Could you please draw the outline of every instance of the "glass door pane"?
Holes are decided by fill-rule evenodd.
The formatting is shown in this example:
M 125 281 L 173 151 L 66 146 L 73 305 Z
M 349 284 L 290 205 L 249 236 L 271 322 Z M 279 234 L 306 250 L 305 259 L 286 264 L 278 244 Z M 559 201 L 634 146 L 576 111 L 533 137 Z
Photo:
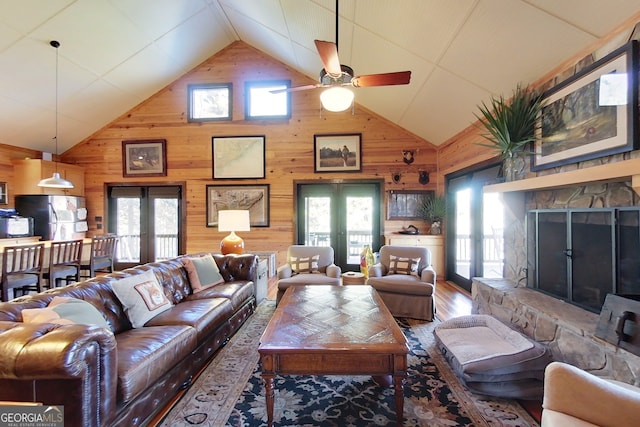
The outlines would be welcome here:
M 134 198 L 123 197 L 113 200 L 118 217 L 117 219 L 116 232 L 119 238 L 118 244 L 116 248 L 116 255 L 115 262 L 138 264 L 140 263 L 140 234 L 141 216 L 140 211 L 141 198 Z
M 331 241 L 331 197 L 323 197 L 308 196 L 303 198 L 304 210 L 303 215 L 304 219 L 303 244 L 309 246 L 332 246 Z
M 472 249 L 471 234 L 471 188 L 467 188 L 455 192 L 455 240 L 456 252 L 455 273 L 465 279 L 471 279 L 471 253 Z
M 373 199 L 370 197 L 358 197 L 346 196 L 346 219 L 347 241 L 347 257 L 346 264 L 353 268 L 360 264 L 360 254 L 366 244 L 371 247 L 373 239 Z
M 175 198 L 163 198 L 159 197 L 153 199 L 154 205 L 154 224 L 153 228 L 154 236 L 154 260 L 156 261 L 174 258 L 178 256 L 178 217 L 179 219 L 178 200 Z

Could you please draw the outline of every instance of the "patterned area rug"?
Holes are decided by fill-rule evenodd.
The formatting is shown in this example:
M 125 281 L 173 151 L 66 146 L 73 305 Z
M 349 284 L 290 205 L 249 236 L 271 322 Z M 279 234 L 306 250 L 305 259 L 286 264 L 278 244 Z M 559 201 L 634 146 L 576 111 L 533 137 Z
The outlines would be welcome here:
M 275 308 L 275 302 L 265 300 L 250 319 L 220 352 L 183 397 L 162 421 L 161 426 L 266 426 L 266 412 L 263 382 L 260 375 L 259 360 L 257 349 L 260 337 Z M 515 401 L 489 398 L 469 393 L 460 382 L 436 347 L 432 332 L 435 322 L 423 322 L 412 320 L 400 320 L 400 324 L 410 346 L 408 377 L 405 383 L 404 426 L 466 426 L 517 427 L 538 426 L 535 420 Z M 276 378 L 276 391 L 274 413 L 274 426 L 334 426 L 347 427 L 396 425 L 393 389 L 376 384 L 370 377 L 360 376 L 347 377 L 325 376 L 284 376 Z

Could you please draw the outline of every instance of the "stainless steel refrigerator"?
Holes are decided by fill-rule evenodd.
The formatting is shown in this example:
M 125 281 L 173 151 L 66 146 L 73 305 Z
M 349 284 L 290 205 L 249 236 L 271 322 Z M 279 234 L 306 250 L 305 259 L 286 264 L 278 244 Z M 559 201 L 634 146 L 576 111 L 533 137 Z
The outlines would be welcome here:
M 15 208 L 21 216 L 34 218 L 34 235 L 41 236 L 42 240 L 49 240 L 58 241 L 85 238 L 88 229 L 87 220 L 87 214 L 84 197 L 55 195 L 16 195 L 15 200 Z

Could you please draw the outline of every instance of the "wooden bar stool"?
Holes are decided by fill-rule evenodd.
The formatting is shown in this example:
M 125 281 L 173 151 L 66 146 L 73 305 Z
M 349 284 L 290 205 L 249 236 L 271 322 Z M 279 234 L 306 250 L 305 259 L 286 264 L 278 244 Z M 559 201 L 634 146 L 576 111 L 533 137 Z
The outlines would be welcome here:
M 13 296 L 16 297 L 16 290 L 19 289 L 23 295 L 27 290 L 34 290 L 40 293 L 43 289 L 42 279 L 43 273 L 42 269 L 44 252 L 44 243 L 30 245 L 8 246 L 4 248 L 2 263 L 2 276 L 0 281 L 2 296 L 2 301 L 9 301 L 9 290 L 13 288 Z
M 48 284 L 49 288 L 62 286 L 63 279 L 66 286 L 74 281 L 79 281 L 80 276 L 81 260 L 83 244 L 83 239 L 78 240 L 62 241 L 55 241 L 51 243 L 49 262 L 48 268 L 44 271 L 43 275 L 44 279 L 48 280 Z
M 90 278 L 95 277 L 96 272 L 104 272 L 109 273 L 114 271 L 113 265 L 118 237 L 114 234 L 108 234 L 104 235 L 99 235 L 92 238 L 90 258 L 89 263 L 81 265 L 81 270 L 89 270 L 89 276 L 81 276 Z

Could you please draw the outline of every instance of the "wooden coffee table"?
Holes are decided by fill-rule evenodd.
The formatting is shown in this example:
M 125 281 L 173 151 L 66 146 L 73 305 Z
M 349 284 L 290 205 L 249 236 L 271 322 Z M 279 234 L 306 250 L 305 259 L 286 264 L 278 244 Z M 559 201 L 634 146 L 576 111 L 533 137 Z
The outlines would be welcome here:
M 274 379 L 276 375 L 369 375 L 382 378 L 392 376 L 395 393 L 397 424 L 402 426 L 404 397 L 403 383 L 406 376 L 408 346 L 401 330 L 375 290 L 369 286 L 346 286 L 315 285 L 311 286 L 292 286 L 286 291 L 260 340 L 259 351 L 263 378 L 265 383 L 268 426 L 272 426 L 274 399 Z

